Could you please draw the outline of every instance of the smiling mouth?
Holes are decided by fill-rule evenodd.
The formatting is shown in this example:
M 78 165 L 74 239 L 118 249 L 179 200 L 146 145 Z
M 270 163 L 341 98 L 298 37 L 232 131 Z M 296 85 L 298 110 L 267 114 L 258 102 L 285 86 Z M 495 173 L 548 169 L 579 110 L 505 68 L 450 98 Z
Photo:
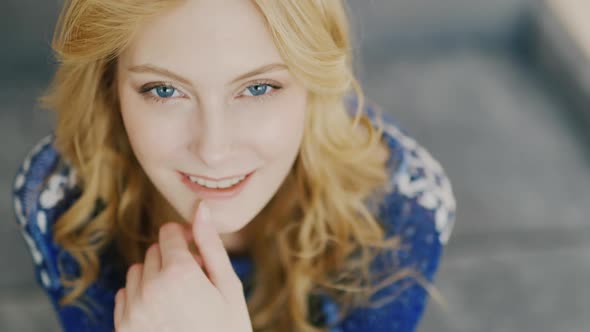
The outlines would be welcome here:
M 198 184 L 204 187 L 211 189 L 225 189 L 230 188 L 234 186 L 243 181 L 246 177 L 246 175 L 237 176 L 225 178 L 221 180 L 215 180 L 207 178 L 199 177 L 197 176 L 187 175 L 190 180 L 194 183 Z
M 197 177 L 183 173 L 181 173 L 182 178 L 182 182 L 186 184 L 191 190 L 203 198 L 227 198 L 235 196 L 244 188 L 255 171 L 253 171 L 245 175 L 238 176 L 231 178 L 226 178 L 218 181 Z

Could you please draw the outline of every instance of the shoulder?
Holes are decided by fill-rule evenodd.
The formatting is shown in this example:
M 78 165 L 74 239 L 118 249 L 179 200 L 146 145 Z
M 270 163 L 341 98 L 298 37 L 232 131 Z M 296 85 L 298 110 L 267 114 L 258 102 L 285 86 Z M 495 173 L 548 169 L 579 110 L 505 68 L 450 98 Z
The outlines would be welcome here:
M 397 237 L 401 243 L 395 254 L 399 267 L 412 267 L 431 282 L 438 269 L 443 248 L 449 240 L 454 226 L 456 214 L 456 202 L 450 180 L 440 162 L 421 144 L 400 127 L 392 115 L 381 111 L 374 105 L 368 105 L 367 109 L 376 108 L 368 113 L 373 122 L 383 128 L 382 139 L 390 152 L 387 166 L 390 174 L 385 190 L 385 195 L 380 198 L 374 212 L 384 227 L 387 237 Z M 375 266 L 380 270 L 380 263 Z
M 14 176 L 12 191 L 14 214 L 19 228 L 33 258 L 37 278 L 40 284 L 49 291 L 56 291 L 60 290 L 58 269 L 55 263 L 59 250 L 52 239 L 52 226 L 57 217 L 68 207 L 68 203 L 72 201 L 75 193 L 75 173 L 63 159 L 53 146 L 54 135 L 48 135 L 40 139 L 37 143 L 27 154 L 19 166 L 17 172 Z
M 400 127 L 391 116 L 385 115 L 383 123 L 383 139 L 391 152 L 389 164 L 391 174 L 387 189 L 389 193 L 385 200 L 401 203 L 402 210 L 392 213 L 398 218 L 408 217 L 413 213 L 422 213 L 427 221 L 431 222 L 437 234 L 438 241 L 442 244 L 447 244 L 454 225 L 456 210 L 456 202 L 451 182 L 440 162 L 432 155 L 430 151 Z M 392 214 L 390 205 L 386 216 Z
M 20 165 L 14 178 L 12 191 L 17 221 L 21 227 L 33 227 L 37 228 L 45 233 L 48 229 L 46 214 L 50 214 L 62 205 L 76 189 L 76 173 L 67 161 L 63 159 L 53 145 L 54 135 L 47 135 L 38 141 L 36 145 L 29 151 Z
M 79 266 L 71 254 L 55 243 L 53 236 L 54 224 L 59 218 L 81 196 L 81 189 L 77 182 L 76 169 L 54 147 L 55 135 L 48 135 L 40 140 L 27 154 L 14 177 L 12 192 L 16 221 L 33 259 L 35 277 L 39 285 L 44 289 L 57 312 L 64 331 L 76 331 L 87 330 L 98 331 L 109 330 L 112 326 L 112 310 L 114 298 L 114 287 L 111 281 L 119 282 L 119 279 L 111 279 L 111 269 L 101 267 L 100 280 L 91 284 L 85 291 L 85 297 L 98 305 L 92 307 L 92 318 L 87 311 L 74 305 L 62 306 L 58 302 L 71 289 L 62 284 L 61 276 L 78 276 Z
M 428 149 L 401 127 L 392 114 L 383 110 L 376 104 L 370 101 L 365 101 L 363 112 L 370 120 L 374 127 L 382 127 L 382 141 L 388 150 L 389 154 L 387 165 L 389 177 L 385 190 L 386 195 L 381 202 L 371 202 L 372 207 L 382 220 L 389 234 L 400 233 L 405 226 L 409 234 L 416 230 L 419 226 L 423 232 L 430 227 L 434 233 L 439 244 L 446 244 L 450 237 L 455 222 L 456 202 L 451 182 L 440 162 L 433 155 Z M 356 107 L 356 98 L 350 97 L 345 100 L 349 110 L 353 111 Z
M 387 165 L 390 176 L 386 185 L 384 196 L 380 196 L 378 202 L 371 202 L 371 207 L 385 229 L 387 237 L 398 237 L 400 246 L 391 251 L 384 251 L 377 256 L 371 267 L 380 281 L 407 268 L 418 273 L 423 281 L 433 282 L 439 265 L 443 247 L 449 239 L 455 219 L 455 211 L 456 205 L 450 181 L 441 165 L 428 150 L 399 126 L 392 115 L 379 110 L 376 105 L 368 103 L 365 108 L 365 112 L 374 124 L 382 126 L 383 130 L 382 139 L 390 152 Z M 402 272 L 399 280 L 387 284 L 371 298 L 383 305 L 370 308 L 360 307 L 350 312 L 338 326 L 342 332 L 371 331 L 414 331 L 424 311 L 427 300 L 426 288 L 410 275 L 404 276 Z M 329 322 L 336 322 L 335 313 L 338 305 L 330 300 L 326 300 L 323 308 Z M 394 261 L 398 272 L 391 272 L 387 267 L 387 274 L 383 276 L 384 269 Z

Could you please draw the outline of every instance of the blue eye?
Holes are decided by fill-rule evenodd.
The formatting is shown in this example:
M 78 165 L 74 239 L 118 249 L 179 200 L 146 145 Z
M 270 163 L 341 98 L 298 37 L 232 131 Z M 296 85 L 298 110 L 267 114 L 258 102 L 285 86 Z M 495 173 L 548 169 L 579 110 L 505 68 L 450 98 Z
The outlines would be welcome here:
M 159 102 L 163 103 L 176 100 L 175 99 L 186 97 L 186 95 L 176 88 L 170 85 L 161 83 L 159 84 L 147 85 L 139 89 L 138 92 L 142 95 L 149 101 Z
M 169 98 L 173 96 L 176 91 L 176 89 L 170 86 L 158 86 L 153 88 L 150 90 L 155 90 L 156 93 L 158 97 L 163 98 Z
M 247 87 L 247 91 L 253 96 L 260 96 L 266 94 L 269 89 L 270 88 L 271 89 L 275 88 L 268 84 L 258 84 L 254 85 Z

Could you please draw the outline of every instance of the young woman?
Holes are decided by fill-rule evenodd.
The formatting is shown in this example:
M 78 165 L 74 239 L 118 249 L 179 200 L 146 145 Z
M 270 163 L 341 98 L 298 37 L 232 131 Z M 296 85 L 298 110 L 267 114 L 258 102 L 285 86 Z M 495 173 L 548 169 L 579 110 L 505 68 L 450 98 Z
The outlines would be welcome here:
M 37 280 L 48 294 L 66 331 L 413 331 L 422 314 L 440 258 L 442 245 L 448 240 L 455 216 L 455 204 L 450 184 L 437 160 L 373 106 L 367 106 L 352 70 L 351 46 L 345 9 L 341 0 L 181 0 L 66 0 L 52 44 L 60 64 L 51 86 L 41 101 L 56 113 L 56 131 L 41 140 L 25 159 L 14 181 L 15 215 L 34 259 Z

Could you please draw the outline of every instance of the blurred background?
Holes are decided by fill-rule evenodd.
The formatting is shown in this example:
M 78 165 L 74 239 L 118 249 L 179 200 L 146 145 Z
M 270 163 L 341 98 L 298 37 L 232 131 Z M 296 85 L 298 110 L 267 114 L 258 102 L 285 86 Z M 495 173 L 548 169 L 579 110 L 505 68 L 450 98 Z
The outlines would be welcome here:
M 393 114 L 399 123 L 442 163 L 453 184 L 458 203 L 458 215 L 454 232 L 446 249 L 436 282 L 449 304 L 447 313 L 432 300 L 418 331 L 504 331 L 569 332 L 590 330 L 590 166 L 590 19 L 589 0 L 380 0 L 349 0 L 356 34 L 359 72 L 368 96 Z M 51 77 L 54 67 L 49 45 L 61 1 L 56 0 L 2 0 L 0 19 L 0 142 L 1 173 L 0 212 L 3 221 L 0 227 L 0 331 L 59 331 L 49 300 L 34 281 L 32 260 L 16 227 L 10 190 L 19 163 L 38 140 L 51 131 L 52 115 L 35 106 L 36 99 Z

